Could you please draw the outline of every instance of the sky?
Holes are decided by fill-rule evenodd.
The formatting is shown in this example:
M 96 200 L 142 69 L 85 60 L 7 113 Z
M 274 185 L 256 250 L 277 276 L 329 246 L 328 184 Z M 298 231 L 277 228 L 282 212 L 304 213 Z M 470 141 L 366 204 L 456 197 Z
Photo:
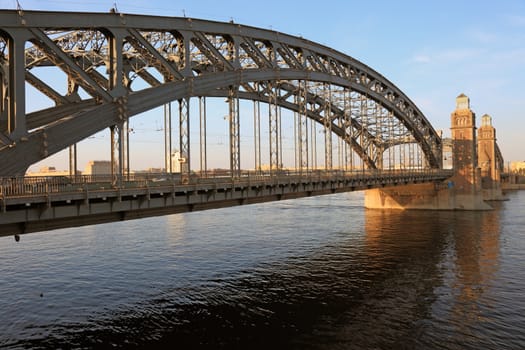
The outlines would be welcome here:
M 506 161 L 525 160 L 525 90 L 522 85 L 525 80 L 525 0 L 451 0 L 411 1 L 373 0 L 369 1 L 335 0 L 322 2 L 269 0 L 255 2 L 247 1 L 186 0 L 110 1 L 80 0 L 18 0 L 19 5 L 25 10 L 106 12 L 115 5 L 119 12 L 150 15 L 181 16 L 222 21 L 231 21 L 300 36 L 325 45 L 358 59 L 382 74 L 410 97 L 436 129 L 449 135 L 450 113 L 455 109 L 455 98 L 462 92 L 469 97 L 479 125 L 483 114 L 489 114 L 497 131 L 498 143 Z M 5 9 L 17 8 L 17 0 L 0 0 L 1 7 Z

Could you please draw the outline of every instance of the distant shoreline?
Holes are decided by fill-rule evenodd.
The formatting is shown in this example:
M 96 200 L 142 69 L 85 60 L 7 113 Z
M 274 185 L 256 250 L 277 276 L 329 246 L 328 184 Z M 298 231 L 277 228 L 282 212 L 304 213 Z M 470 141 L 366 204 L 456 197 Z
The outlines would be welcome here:
M 510 190 L 525 190 L 525 184 L 509 184 L 503 183 L 502 182 L 501 187 L 503 191 Z

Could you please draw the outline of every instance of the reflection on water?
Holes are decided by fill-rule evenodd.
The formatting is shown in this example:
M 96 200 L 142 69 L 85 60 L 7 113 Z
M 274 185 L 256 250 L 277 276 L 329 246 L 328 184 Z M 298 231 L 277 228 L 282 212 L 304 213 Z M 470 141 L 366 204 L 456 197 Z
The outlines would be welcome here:
M 514 194 L 512 200 L 491 212 L 372 211 L 362 209 L 362 194 L 355 193 L 177 215 L 23 236 L 18 244 L 7 238 L 0 240 L 0 275 L 3 279 L 0 297 L 0 347 L 13 348 L 100 347 L 162 347 L 242 349 L 246 348 L 329 349 L 521 349 L 525 343 L 525 299 L 520 293 L 525 286 L 523 218 L 520 214 L 525 206 L 525 193 Z
M 485 291 L 489 289 L 492 283 L 492 278 L 497 267 L 498 263 L 499 228 L 497 224 L 497 212 L 492 212 L 488 215 L 469 215 L 464 225 L 470 229 L 454 235 L 455 251 L 454 259 L 455 271 L 454 289 L 459 291 L 452 309 L 452 318 L 462 334 L 468 333 L 468 329 L 477 323 L 483 314 L 478 301 L 482 298 Z

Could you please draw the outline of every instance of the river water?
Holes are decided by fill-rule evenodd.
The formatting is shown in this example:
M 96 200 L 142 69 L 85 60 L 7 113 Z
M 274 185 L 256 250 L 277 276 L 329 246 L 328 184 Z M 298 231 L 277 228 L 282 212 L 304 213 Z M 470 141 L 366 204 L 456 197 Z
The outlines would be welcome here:
M 525 192 L 509 193 L 509 201 L 497 203 L 496 210 L 487 212 L 378 211 L 363 209 L 363 194 L 359 192 L 206 211 L 24 235 L 18 243 L 11 237 L 0 238 L 0 349 L 83 348 L 282 349 L 525 349 Z

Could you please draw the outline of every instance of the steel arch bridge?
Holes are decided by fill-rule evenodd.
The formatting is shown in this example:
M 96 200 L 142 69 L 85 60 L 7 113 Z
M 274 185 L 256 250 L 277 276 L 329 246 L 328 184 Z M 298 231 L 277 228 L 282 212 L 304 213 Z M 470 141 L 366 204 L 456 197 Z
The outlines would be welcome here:
M 229 105 L 229 153 L 232 173 L 240 171 L 240 126 L 239 98 L 268 104 L 269 135 L 268 152 L 270 169 L 278 169 L 282 163 L 281 108 L 289 109 L 298 117 L 295 126 L 296 169 L 310 169 L 308 152 L 313 152 L 309 132 L 315 125 L 324 129 L 325 168 L 332 169 L 332 136 L 341 140 L 349 151 L 344 154 L 346 166 L 351 166 L 353 154 L 369 169 L 393 168 L 401 163 L 405 166 L 440 169 L 442 165 L 442 140 L 425 116 L 405 94 L 382 75 L 358 60 L 330 48 L 308 40 L 274 31 L 237 24 L 185 18 L 158 17 L 113 13 L 67 13 L 1 10 L 0 15 L 0 82 L 0 176 L 23 175 L 30 165 L 69 147 L 102 130 L 111 128 L 115 172 L 121 175 L 127 167 L 125 146 L 127 142 L 126 123 L 130 117 L 174 101 L 179 103 L 179 143 L 181 156 L 187 160 L 183 172 L 190 172 L 190 98 L 224 97 Z M 52 107 L 26 113 L 28 83 L 52 101 Z M 419 160 L 406 160 L 402 149 L 405 144 L 416 145 Z M 40 73 L 49 67 L 61 70 L 63 77 L 58 85 L 55 77 Z M 255 168 L 261 167 L 260 141 L 255 140 Z

